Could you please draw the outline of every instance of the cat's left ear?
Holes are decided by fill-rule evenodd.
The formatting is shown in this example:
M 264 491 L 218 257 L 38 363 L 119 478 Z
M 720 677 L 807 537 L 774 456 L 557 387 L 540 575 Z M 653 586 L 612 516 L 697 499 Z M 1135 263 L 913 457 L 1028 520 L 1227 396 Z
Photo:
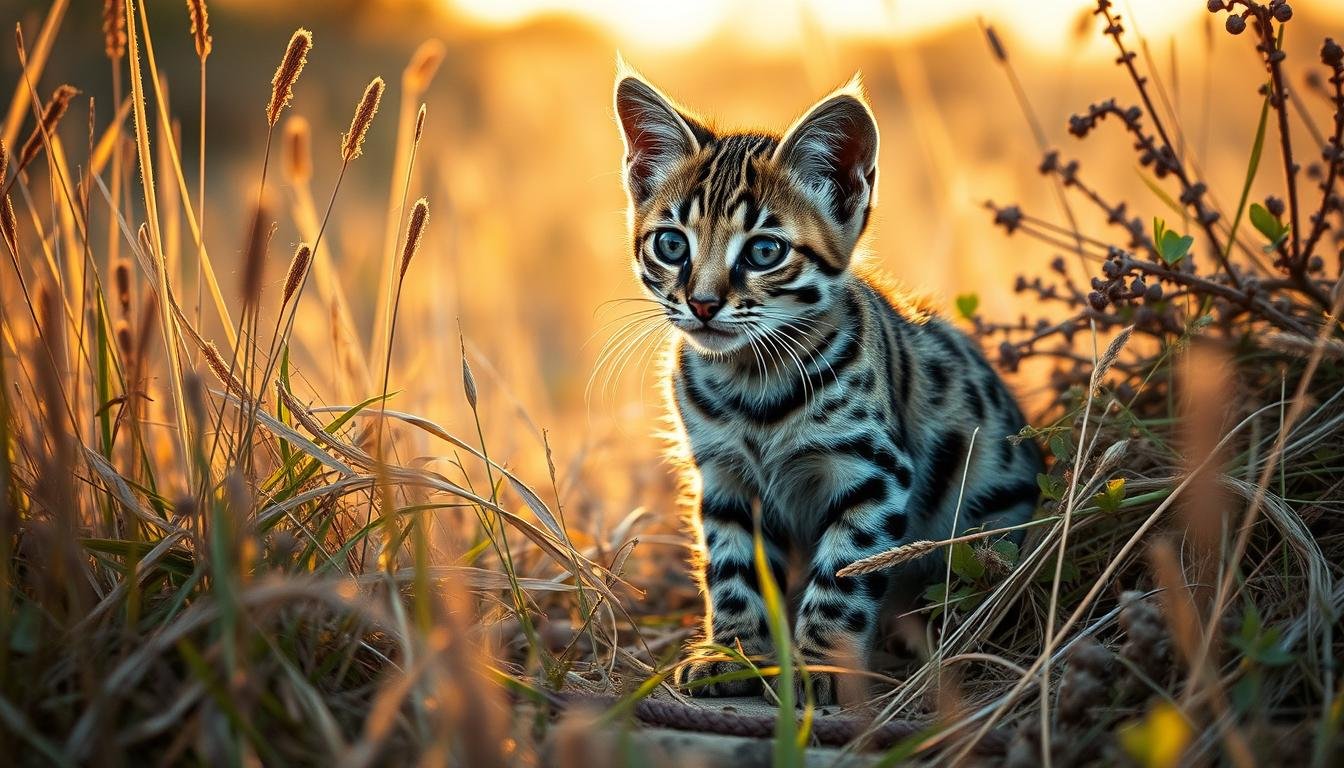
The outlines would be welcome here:
M 851 246 L 857 241 L 867 221 L 869 209 L 876 201 L 876 188 L 879 135 L 875 118 L 863 94 L 858 75 L 850 82 L 816 104 L 788 129 L 774 155 L 774 160 L 787 168 L 813 202 L 833 220 Z
M 643 205 L 667 179 L 672 169 L 698 151 L 702 145 L 713 138 L 710 131 L 627 66 L 619 57 L 614 97 L 615 110 L 625 144 L 625 182 L 632 201 L 636 206 Z

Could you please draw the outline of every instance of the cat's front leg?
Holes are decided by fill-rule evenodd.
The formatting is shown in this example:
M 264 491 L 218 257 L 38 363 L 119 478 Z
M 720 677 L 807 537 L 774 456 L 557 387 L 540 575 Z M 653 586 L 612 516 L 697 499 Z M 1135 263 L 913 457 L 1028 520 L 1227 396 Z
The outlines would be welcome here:
M 859 670 L 865 670 L 879 624 L 879 615 L 889 580 L 885 572 L 838 578 L 836 572 L 851 562 L 904 543 L 906 524 L 905 506 L 906 490 L 898 479 L 875 472 L 836 489 L 823 515 L 823 525 L 800 600 L 793 635 L 798 660 L 809 667 L 826 665 Z M 841 685 L 853 682 L 853 691 L 863 691 L 861 677 L 841 677 L 833 672 L 810 672 L 814 701 L 820 705 L 838 703 Z
M 740 662 L 725 659 L 715 645 L 739 650 L 759 666 L 773 663 L 773 650 L 754 555 L 752 502 L 755 497 L 746 486 L 738 482 L 721 467 L 710 464 L 701 466 L 703 488 L 699 508 L 699 518 L 704 556 L 700 573 L 705 600 L 705 638 L 693 657 L 679 669 L 679 680 L 693 696 L 733 696 L 754 694 L 760 692 L 760 681 L 754 677 L 738 680 L 713 680 L 717 677 L 746 670 Z M 786 554 L 781 540 L 769 534 L 769 526 L 763 536 L 769 565 L 776 580 L 782 586 L 786 571 Z

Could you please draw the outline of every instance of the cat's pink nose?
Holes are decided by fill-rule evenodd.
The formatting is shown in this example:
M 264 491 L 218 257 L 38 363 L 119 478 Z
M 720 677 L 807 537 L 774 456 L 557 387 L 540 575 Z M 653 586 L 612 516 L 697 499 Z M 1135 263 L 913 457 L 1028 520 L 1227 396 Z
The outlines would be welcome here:
M 714 317 L 723 306 L 723 302 L 717 299 L 688 298 L 687 303 L 695 317 L 703 322 L 707 322 Z

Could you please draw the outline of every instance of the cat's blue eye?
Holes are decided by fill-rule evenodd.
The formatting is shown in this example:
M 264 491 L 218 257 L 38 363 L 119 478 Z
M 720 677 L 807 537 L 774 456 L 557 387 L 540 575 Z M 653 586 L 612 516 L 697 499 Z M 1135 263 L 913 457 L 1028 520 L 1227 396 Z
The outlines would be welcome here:
M 750 239 L 745 246 L 742 256 L 748 267 L 757 270 L 766 270 L 778 265 L 788 253 L 788 245 L 777 237 L 766 235 L 759 235 Z
M 677 230 L 665 229 L 659 231 L 654 237 L 654 253 L 661 260 L 672 265 L 679 265 L 685 261 L 689 254 L 689 243 L 685 234 Z

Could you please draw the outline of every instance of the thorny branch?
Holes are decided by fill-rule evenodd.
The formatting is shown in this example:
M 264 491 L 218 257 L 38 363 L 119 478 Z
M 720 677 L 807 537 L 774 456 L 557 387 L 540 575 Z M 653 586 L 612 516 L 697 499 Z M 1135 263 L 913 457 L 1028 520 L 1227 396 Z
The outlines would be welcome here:
M 1114 201 L 1082 179 L 1077 161 L 1063 159 L 1058 149 L 1045 152 L 1038 171 L 1056 177 L 1099 209 L 1109 224 L 1125 232 L 1124 246 L 1113 244 L 1104 236 L 1090 236 L 1027 214 L 1018 205 L 985 204 L 1008 234 L 1020 233 L 1063 251 L 1078 249 L 1101 266 L 1086 286 L 1077 284 L 1056 257 L 1047 276 L 1017 277 L 1015 291 L 1034 294 L 1038 304 L 1068 309 L 1065 319 L 1042 318 L 996 323 L 974 317 L 976 335 L 997 341 L 998 363 L 1008 371 L 1032 357 L 1057 360 L 1053 386 L 1060 391 L 1080 381 L 1069 371 L 1090 359 L 1074 350 L 1074 336 L 1091 323 L 1102 329 L 1134 325 L 1136 334 L 1156 340 L 1159 351 L 1194 330 L 1230 344 L 1255 343 L 1258 327 L 1303 337 L 1313 336 L 1329 303 L 1329 290 L 1344 270 L 1344 251 L 1335 274 L 1326 274 L 1323 244 L 1333 216 L 1344 219 L 1344 202 L 1334 188 L 1344 172 L 1344 48 L 1327 37 L 1319 53 L 1328 75 L 1308 80 L 1333 108 L 1332 129 L 1322 143 L 1322 162 L 1306 168 L 1306 177 L 1317 183 L 1321 197 L 1309 219 L 1310 231 L 1302 238 L 1298 220 L 1305 203 L 1298 187 L 1298 166 L 1293 159 L 1282 44 L 1282 28 L 1293 16 L 1285 1 L 1208 0 L 1210 13 L 1228 12 L 1225 28 L 1236 36 L 1253 23 L 1257 38 L 1256 51 L 1269 72 L 1269 83 L 1260 87 L 1274 113 L 1284 167 L 1284 199 L 1271 195 L 1262 201 L 1266 212 L 1277 220 L 1287 214 L 1286 237 L 1264 249 L 1277 257 L 1270 263 L 1240 241 L 1234 228 L 1217 227 L 1222 215 L 1207 202 L 1208 187 L 1176 153 L 1169 128 L 1155 109 L 1152 88 L 1124 39 L 1124 29 L 1109 0 L 1096 0 L 1096 12 L 1120 53 L 1114 63 L 1126 69 L 1140 104 L 1126 107 L 1116 98 L 1102 99 L 1068 120 L 1067 131 L 1077 139 L 1087 139 L 1102 120 L 1119 121 L 1130 138 L 1139 162 L 1159 180 L 1175 179 L 1179 186 L 1178 204 L 1189 209 L 1218 265 L 1204 268 L 1188 255 L 1167 259 L 1147 224 L 1125 201 Z M 1127 372 L 1147 370 L 1155 348 L 1133 352 L 1136 364 L 1116 369 L 1123 379 Z

